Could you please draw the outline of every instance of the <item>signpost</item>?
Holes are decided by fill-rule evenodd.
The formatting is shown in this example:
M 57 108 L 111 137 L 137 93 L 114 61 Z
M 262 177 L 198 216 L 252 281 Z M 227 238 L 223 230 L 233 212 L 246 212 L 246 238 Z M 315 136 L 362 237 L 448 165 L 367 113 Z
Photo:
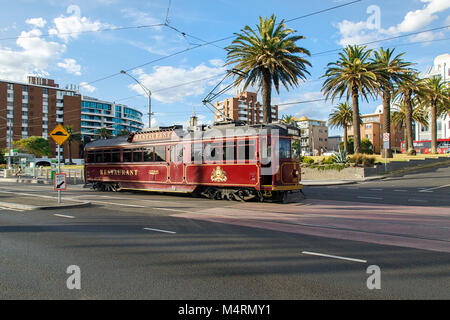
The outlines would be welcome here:
M 389 149 L 390 143 L 390 133 L 385 133 L 383 134 L 383 138 L 385 153 L 385 173 L 387 170 L 387 150 Z
M 58 145 L 58 170 L 54 177 L 54 190 L 58 192 L 58 203 L 61 203 L 61 190 L 67 190 L 67 184 L 66 174 L 61 174 L 60 169 L 60 146 L 68 139 L 70 135 L 64 128 L 61 124 L 57 124 L 59 125 L 49 134 L 52 138 Z

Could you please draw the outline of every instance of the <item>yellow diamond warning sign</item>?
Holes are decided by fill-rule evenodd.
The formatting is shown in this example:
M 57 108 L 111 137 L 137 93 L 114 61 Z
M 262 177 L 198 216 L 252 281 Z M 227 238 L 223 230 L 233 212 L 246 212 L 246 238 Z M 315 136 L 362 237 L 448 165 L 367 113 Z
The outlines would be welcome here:
M 50 133 L 50 135 L 57 144 L 61 146 L 69 137 L 70 135 L 64 128 L 61 124 L 57 124 L 59 125 Z

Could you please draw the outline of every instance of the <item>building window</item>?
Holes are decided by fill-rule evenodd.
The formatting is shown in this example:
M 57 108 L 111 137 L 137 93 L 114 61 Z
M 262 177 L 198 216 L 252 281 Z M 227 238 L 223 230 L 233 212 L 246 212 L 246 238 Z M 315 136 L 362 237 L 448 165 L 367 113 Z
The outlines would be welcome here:
M 13 84 L 8 83 L 7 88 L 9 90 L 13 90 Z

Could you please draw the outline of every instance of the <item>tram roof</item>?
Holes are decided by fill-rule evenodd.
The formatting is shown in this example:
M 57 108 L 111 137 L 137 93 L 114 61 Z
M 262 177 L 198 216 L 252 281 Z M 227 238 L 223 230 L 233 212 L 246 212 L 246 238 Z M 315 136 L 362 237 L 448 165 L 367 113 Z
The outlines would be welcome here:
M 148 130 L 137 133 L 133 133 L 128 136 L 124 136 L 108 139 L 101 139 L 93 141 L 87 144 L 85 148 L 110 147 L 121 147 L 130 146 L 144 142 L 159 142 L 183 139 L 184 138 L 195 140 L 201 139 L 205 137 L 209 138 L 222 137 L 233 137 L 250 135 L 269 134 L 273 134 L 276 129 L 280 136 L 295 136 L 299 135 L 299 128 L 282 123 L 277 123 L 254 125 L 237 125 L 234 123 L 227 123 L 225 124 L 216 124 L 201 131 L 186 131 L 179 128 L 179 127 Z M 214 133 L 218 133 L 216 136 Z

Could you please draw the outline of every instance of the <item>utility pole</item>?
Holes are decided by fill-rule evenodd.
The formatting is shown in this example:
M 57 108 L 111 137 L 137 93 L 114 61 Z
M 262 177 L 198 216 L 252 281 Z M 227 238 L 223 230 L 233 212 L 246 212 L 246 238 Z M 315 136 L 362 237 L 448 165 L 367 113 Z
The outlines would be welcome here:
M 127 75 L 140 85 L 141 87 L 148 96 L 148 108 L 149 124 L 149 128 L 151 128 L 151 118 L 152 114 L 151 109 L 151 91 L 146 87 L 139 81 L 134 77 L 128 73 L 124 70 L 121 70 L 120 73 Z

